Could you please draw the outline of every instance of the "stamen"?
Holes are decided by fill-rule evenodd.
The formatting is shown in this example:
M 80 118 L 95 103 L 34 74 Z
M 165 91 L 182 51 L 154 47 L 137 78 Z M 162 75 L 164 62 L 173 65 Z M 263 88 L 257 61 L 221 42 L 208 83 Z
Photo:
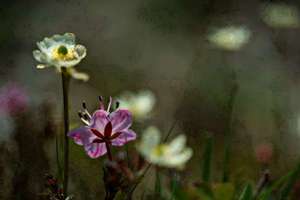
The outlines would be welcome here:
M 109 103 L 107 109 L 108 114 L 109 113 L 112 102 L 112 97 L 110 97 Z
M 92 118 L 90 116 L 86 111 L 83 116 L 85 118 L 83 119 L 89 120 Z
M 83 111 L 78 111 L 78 115 L 83 123 L 86 125 L 87 125 L 91 124 L 89 122 L 89 118 L 86 118 L 86 113 L 81 112 Z
M 83 118 L 81 118 L 81 120 L 85 125 L 89 126 L 90 124 L 88 121 Z
M 78 114 L 79 118 L 83 118 L 83 115 L 81 111 L 78 111 Z
M 87 106 L 85 101 L 82 102 L 82 108 L 83 106 L 85 118 L 89 120 L 90 118 L 91 120 L 91 116 L 87 109 Z
M 86 102 L 84 100 L 82 103 L 82 107 L 86 110 L 87 109 Z
M 103 97 L 102 96 L 98 96 L 100 103 L 100 109 L 103 110 L 104 110 Z
M 120 103 L 121 102 L 117 101 L 115 103 L 115 109 L 118 109 L 120 105 Z

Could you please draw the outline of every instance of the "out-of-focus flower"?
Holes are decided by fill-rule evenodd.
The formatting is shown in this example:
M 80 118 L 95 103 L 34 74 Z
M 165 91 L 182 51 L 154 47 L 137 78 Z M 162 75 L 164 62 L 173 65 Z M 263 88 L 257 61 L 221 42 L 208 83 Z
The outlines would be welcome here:
M 27 108 L 28 104 L 28 96 L 24 89 L 22 87 L 15 83 L 8 83 L 1 88 L 0 89 L 0 112 L 4 112 L 13 115 L 23 112 Z
M 265 23 L 270 26 L 276 28 L 294 28 L 299 27 L 300 22 L 300 18 L 298 10 L 295 6 L 287 5 L 289 4 L 279 3 L 270 3 L 272 4 L 267 4 L 262 10 L 262 18 Z
M 148 117 L 154 106 L 156 101 L 155 96 L 151 91 L 147 90 L 142 90 L 135 94 L 131 92 L 126 92 L 121 95 L 118 99 L 121 108 L 127 109 L 132 112 L 134 117 L 138 119 L 144 119 Z
M 86 49 L 83 45 L 75 44 L 75 35 L 72 33 L 66 33 L 63 35 L 56 34 L 49 38 L 47 37 L 43 40 L 37 43 L 39 50 L 34 50 L 33 53 L 34 58 L 40 63 L 37 66 L 38 69 L 42 69 L 47 67 L 54 66 L 60 72 L 62 67 L 66 67 L 68 71 L 73 78 L 78 79 L 85 81 L 89 80 L 89 76 L 85 73 L 77 72 L 73 67 L 79 63 L 86 55 Z
M 104 106 L 101 97 L 100 102 L 100 109 L 95 111 L 91 116 L 86 108 L 85 103 L 83 105 L 84 111 L 79 113 L 80 118 L 84 122 L 86 126 L 73 130 L 67 134 L 68 136 L 74 139 L 75 143 L 79 145 L 83 145 L 86 152 L 92 158 L 96 158 L 103 155 L 107 152 L 108 145 L 118 146 L 122 146 L 128 142 L 136 139 L 136 134 L 133 130 L 129 129 L 132 123 L 132 118 L 131 114 L 128 110 L 122 109 L 118 109 L 110 113 L 110 109 L 112 101 L 111 98 L 107 110 L 104 110 Z
M 208 36 L 208 40 L 216 46 L 222 49 L 234 51 L 234 50 L 238 50 L 249 41 L 251 34 L 251 32 L 246 28 L 242 26 L 229 26 L 227 27 L 221 28 L 217 30 Z
M 186 142 L 186 138 L 185 135 L 180 135 L 167 144 L 161 144 L 161 135 L 159 131 L 156 127 L 148 127 L 145 131 L 140 142 L 137 147 L 142 156 L 149 162 L 155 164 L 159 166 L 173 168 L 182 169 L 187 161 L 191 158 L 192 154 L 192 149 L 185 146 Z
M 256 158 L 259 163 L 264 164 L 269 164 L 271 162 L 273 154 L 273 149 L 272 145 L 268 143 L 263 143 L 265 144 L 261 144 L 257 146 L 256 145 L 255 152 Z

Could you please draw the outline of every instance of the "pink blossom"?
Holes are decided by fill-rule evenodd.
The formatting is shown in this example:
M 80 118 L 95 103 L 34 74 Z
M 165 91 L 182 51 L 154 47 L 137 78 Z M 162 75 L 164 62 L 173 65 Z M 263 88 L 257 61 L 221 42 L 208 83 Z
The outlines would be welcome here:
M 101 97 L 100 100 L 100 109 L 95 111 L 91 116 L 86 108 L 85 103 L 83 105 L 84 111 L 79 113 L 80 119 L 87 125 L 76 129 L 68 133 L 68 136 L 72 138 L 76 144 L 83 146 L 87 154 L 92 158 L 96 158 L 101 156 L 108 152 L 110 154 L 108 147 L 112 146 L 122 146 L 128 142 L 136 139 L 136 134 L 133 130 L 129 129 L 132 123 L 132 118 L 131 114 L 128 110 L 122 109 L 117 109 L 110 113 L 111 99 L 109 104 L 107 110 L 104 110 L 104 106 Z
M 28 104 L 28 97 L 24 89 L 16 83 L 8 83 L 1 88 L 0 89 L 0 111 L 14 115 L 22 112 L 27 108 Z
M 263 143 L 265 144 L 261 144 L 257 146 L 256 145 L 255 152 L 257 161 L 262 164 L 267 164 L 271 162 L 273 155 L 273 149 L 272 145 L 268 143 Z

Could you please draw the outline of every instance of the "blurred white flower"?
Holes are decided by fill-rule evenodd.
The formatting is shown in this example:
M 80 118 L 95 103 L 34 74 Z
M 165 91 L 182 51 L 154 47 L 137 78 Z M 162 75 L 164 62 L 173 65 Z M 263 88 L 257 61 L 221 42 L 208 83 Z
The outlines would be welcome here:
M 223 49 L 232 51 L 240 49 L 241 47 L 249 41 L 251 34 L 251 33 L 247 28 L 240 26 L 229 26 L 227 27 L 221 28 L 217 30 L 208 36 L 208 40 L 216 46 Z
M 89 80 L 89 76 L 85 73 L 77 72 L 73 67 L 79 63 L 86 55 L 86 49 L 83 45 L 75 44 L 75 35 L 72 33 L 66 33 L 63 35 L 56 34 L 49 38 L 47 37 L 43 40 L 37 43 L 39 50 L 34 50 L 33 53 L 34 58 L 40 63 L 37 66 L 38 69 L 42 69 L 47 67 L 54 66 L 60 72 L 62 67 L 66 67 L 69 73 L 73 78 L 78 79 L 85 81 Z
M 156 101 L 155 95 L 150 91 L 148 90 L 143 90 L 135 94 L 131 92 L 126 92 L 122 94 L 119 98 L 117 98 L 120 103 L 120 108 L 128 109 L 133 115 L 135 117 L 138 119 L 144 119 L 148 117 L 154 106 Z
M 299 27 L 300 21 L 299 13 L 297 8 L 293 6 L 287 4 L 281 3 L 273 3 L 271 4 L 267 4 L 262 10 L 262 17 L 264 22 L 268 25 L 275 28 L 294 28 Z
M 185 146 L 186 142 L 186 135 L 180 135 L 167 144 L 161 144 L 161 135 L 159 131 L 156 127 L 151 126 L 146 129 L 144 133 L 140 142 L 137 147 L 142 156 L 149 162 L 156 165 L 164 167 L 182 169 L 187 161 L 191 158 L 192 154 L 192 149 Z

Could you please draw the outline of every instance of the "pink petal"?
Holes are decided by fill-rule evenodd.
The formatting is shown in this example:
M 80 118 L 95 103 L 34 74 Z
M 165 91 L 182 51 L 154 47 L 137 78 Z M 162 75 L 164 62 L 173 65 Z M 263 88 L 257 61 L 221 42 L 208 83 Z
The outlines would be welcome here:
M 101 110 L 97 110 L 93 115 L 91 119 L 91 123 L 90 127 L 96 129 L 101 133 L 105 133 L 104 132 L 105 127 L 108 122 L 108 115 L 109 113 L 105 111 L 100 109 Z
M 122 109 L 118 109 L 118 110 L 111 113 L 110 116 L 109 116 L 112 123 L 113 130 L 112 131 L 113 133 L 120 132 L 127 129 L 131 126 L 132 122 L 132 118 L 131 114 L 128 110 Z
M 83 145 L 91 143 L 91 141 L 95 138 L 94 134 L 92 134 L 88 127 L 84 126 L 86 127 L 81 127 L 73 130 L 68 133 L 68 136 L 72 138 L 73 138 L 74 142 L 79 145 Z
M 93 158 L 97 158 L 103 155 L 107 152 L 106 147 L 104 143 L 91 143 L 87 145 L 84 146 L 85 150 L 89 157 Z
M 121 146 L 127 143 L 128 142 L 136 139 L 136 133 L 132 130 L 128 129 L 130 130 L 122 131 L 121 133 L 116 139 L 112 140 L 112 145 L 115 146 Z

